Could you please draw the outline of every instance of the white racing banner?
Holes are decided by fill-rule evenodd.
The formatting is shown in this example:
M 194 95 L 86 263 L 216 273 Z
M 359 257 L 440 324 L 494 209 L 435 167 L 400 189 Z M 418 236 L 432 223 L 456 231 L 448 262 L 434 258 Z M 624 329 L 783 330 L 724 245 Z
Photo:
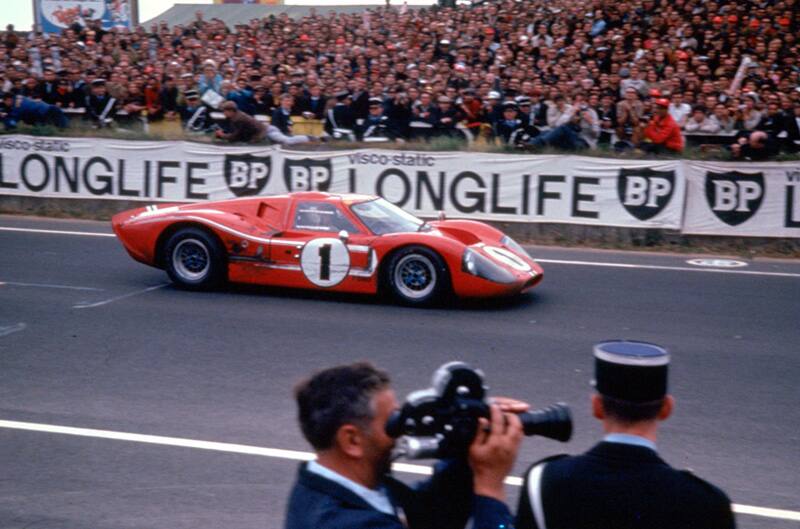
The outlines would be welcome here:
M 66 198 L 88 198 L 178 202 L 185 201 L 214 200 L 266 193 L 265 188 L 273 170 L 273 157 L 278 150 L 273 147 L 223 147 L 190 142 L 125 141 L 89 138 L 47 138 L 13 135 L 0 137 L 0 194 Z M 272 193 L 286 191 L 276 187 Z
M 10 134 L 0 137 L 0 195 L 135 200 L 150 202 L 188 202 L 311 190 L 379 195 L 415 214 L 431 217 L 443 209 L 449 216 L 512 222 L 546 222 L 646 228 L 682 229 L 683 233 L 748 236 L 800 237 L 800 163 L 739 163 L 627 160 L 573 156 L 536 156 L 454 152 L 442 153 L 384 150 L 301 152 L 265 146 L 226 146 L 187 142 L 157 142 L 83 138 L 44 138 Z
M 727 163 L 685 162 L 685 170 L 689 186 L 683 230 L 687 234 L 700 234 L 775 237 L 800 237 L 800 162 Z
M 52 197 L 68 197 L 180 202 L 275 194 L 303 190 L 377 194 L 412 212 L 425 216 L 435 216 L 440 209 L 455 217 L 518 222 L 550 222 L 679 229 L 683 210 L 684 180 L 678 161 L 625 161 L 573 156 L 529 156 L 476 153 L 436 153 L 384 150 L 309 152 L 286 151 L 275 147 L 240 146 L 235 147 L 186 142 L 156 142 L 82 138 L 47 138 L 13 135 L 0 137 L 0 194 Z
M 430 215 L 442 209 L 450 216 L 512 222 L 548 222 L 679 229 L 683 209 L 684 183 L 677 161 L 625 161 L 573 156 L 534 156 L 467 153 L 427 153 L 369 150 L 343 153 L 323 153 L 304 160 L 311 164 L 332 163 L 332 183 L 311 183 L 315 189 L 380 195 L 411 212 L 421 215 Z M 294 165 L 302 163 L 285 151 L 284 170 L 289 176 L 294 174 Z M 305 179 L 286 181 L 291 189 L 307 188 Z

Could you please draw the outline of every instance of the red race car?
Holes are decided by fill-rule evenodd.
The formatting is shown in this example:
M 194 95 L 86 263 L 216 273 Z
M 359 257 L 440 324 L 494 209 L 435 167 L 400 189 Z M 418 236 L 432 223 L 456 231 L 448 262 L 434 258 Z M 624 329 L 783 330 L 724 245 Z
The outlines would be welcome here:
M 387 292 L 400 302 L 411 305 L 425 305 L 439 300 L 451 293 L 461 297 L 507 296 L 527 291 L 542 280 L 542 268 L 512 239 L 489 225 L 471 220 L 444 220 L 425 222 L 383 199 L 372 196 L 302 192 L 276 196 L 245 198 L 185 205 L 153 206 L 126 211 L 112 217 L 113 229 L 131 256 L 142 263 L 165 269 L 173 282 L 182 287 L 196 289 L 218 286 L 226 281 L 285 287 L 318 289 L 369 294 Z

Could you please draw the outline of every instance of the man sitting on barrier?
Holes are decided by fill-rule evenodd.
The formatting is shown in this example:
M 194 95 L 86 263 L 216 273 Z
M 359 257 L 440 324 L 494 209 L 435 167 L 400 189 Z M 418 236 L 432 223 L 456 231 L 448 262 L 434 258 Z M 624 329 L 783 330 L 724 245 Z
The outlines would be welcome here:
M 292 135 L 293 122 L 291 118 L 291 113 L 294 102 L 294 97 L 287 93 L 281 96 L 280 101 L 280 106 L 273 110 L 271 117 L 271 123 L 267 125 L 266 134 L 267 138 L 273 142 L 283 145 L 288 145 L 318 141 L 317 137 L 304 135 Z
M 556 96 L 556 101 L 560 104 L 554 108 L 561 113 L 555 122 L 556 127 L 533 138 L 530 143 L 537 147 L 551 147 L 559 149 L 574 150 L 595 147 L 600 135 L 600 124 L 597 112 L 587 104 L 581 101 L 576 102 L 574 106 L 567 105 L 562 96 Z
M 646 141 L 641 143 L 641 148 L 646 151 L 656 153 L 665 152 L 682 152 L 684 148 L 684 140 L 679 127 L 675 121 L 669 113 L 670 100 L 664 98 L 660 98 L 655 100 L 655 112 L 653 116 L 645 129 L 644 133 Z

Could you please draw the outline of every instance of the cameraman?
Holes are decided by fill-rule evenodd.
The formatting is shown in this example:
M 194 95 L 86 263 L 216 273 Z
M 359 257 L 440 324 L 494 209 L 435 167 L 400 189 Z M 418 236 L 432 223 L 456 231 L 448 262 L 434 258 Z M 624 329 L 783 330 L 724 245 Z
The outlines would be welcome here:
M 595 393 L 591 400 L 593 416 L 602 422 L 606 435 L 602 441 L 584 455 L 550 457 L 532 466 L 526 474 L 517 517 L 517 529 L 584 529 L 593 528 L 636 529 L 729 529 L 735 526 L 729 499 L 721 490 L 686 471 L 675 470 L 659 457 L 656 446 L 658 424 L 672 414 L 675 399 L 667 393 L 667 374 L 670 357 L 664 348 L 643 342 L 616 341 L 599 343 L 595 348 Z
M 469 449 L 468 461 L 453 460 L 440 463 L 430 479 L 412 488 L 391 477 L 389 473 L 394 440 L 385 433 L 385 425 L 390 415 L 398 406 L 388 374 L 367 363 L 358 363 L 323 370 L 297 386 L 295 391 L 301 430 L 316 452 L 316 460 L 301 464 L 289 501 L 285 529 L 401 529 L 405 528 L 462 529 L 472 513 L 475 527 L 499 527 L 510 518 L 505 504 L 503 480 L 512 467 L 522 435 L 522 428 L 517 415 L 505 413 L 496 405 L 492 406 L 491 424 L 481 418 L 479 432 Z M 508 401 L 503 410 L 517 412 L 527 410 L 526 404 Z

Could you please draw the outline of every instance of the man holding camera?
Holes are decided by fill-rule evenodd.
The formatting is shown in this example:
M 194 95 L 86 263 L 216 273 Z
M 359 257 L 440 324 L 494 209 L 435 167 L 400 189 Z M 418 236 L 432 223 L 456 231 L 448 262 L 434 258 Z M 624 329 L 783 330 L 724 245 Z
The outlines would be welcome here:
M 387 374 L 366 363 L 358 363 L 323 370 L 297 386 L 295 394 L 299 409 L 299 420 L 304 436 L 314 448 L 317 458 L 301 465 L 289 501 L 285 529 L 401 529 L 405 528 L 462 529 L 470 516 L 474 516 L 474 527 L 499 527 L 510 517 L 505 504 L 503 480 L 512 467 L 522 435 L 522 428 L 518 417 L 512 413 L 504 413 L 498 405 L 491 406 L 491 421 L 481 418 L 478 433 L 469 448 L 467 460 L 441 461 L 430 479 L 412 488 L 389 476 L 394 439 L 385 432 L 386 422 L 398 405 Z M 513 412 L 526 411 L 527 405 L 508 401 L 502 409 Z
M 555 456 L 537 463 L 527 472 L 520 500 L 517 522 L 517 529 L 583 529 L 587 528 L 640 529 L 727 529 L 735 527 L 730 501 L 724 492 L 687 471 L 675 470 L 659 457 L 656 446 L 658 424 L 670 416 L 674 405 L 674 398 L 666 392 L 669 355 L 662 347 L 642 342 L 616 341 L 599 343 L 595 348 L 595 392 L 591 401 L 593 415 L 602 422 L 606 435 L 602 441 L 585 454 L 571 457 Z

